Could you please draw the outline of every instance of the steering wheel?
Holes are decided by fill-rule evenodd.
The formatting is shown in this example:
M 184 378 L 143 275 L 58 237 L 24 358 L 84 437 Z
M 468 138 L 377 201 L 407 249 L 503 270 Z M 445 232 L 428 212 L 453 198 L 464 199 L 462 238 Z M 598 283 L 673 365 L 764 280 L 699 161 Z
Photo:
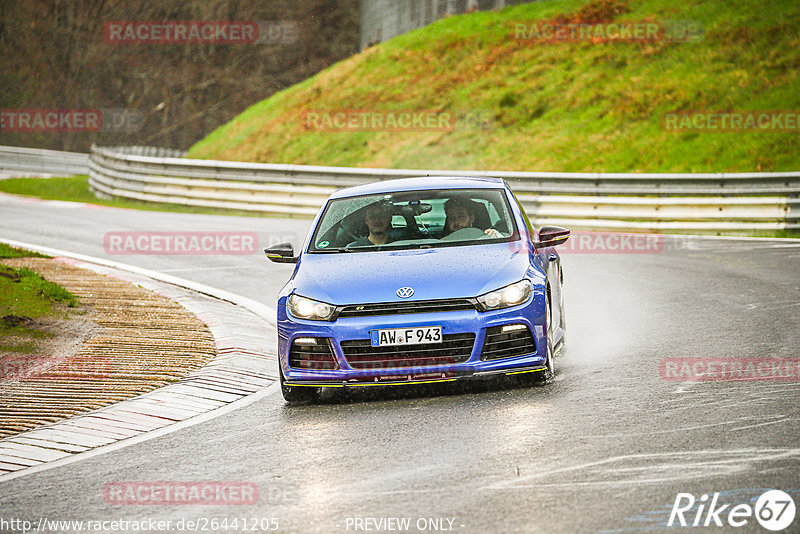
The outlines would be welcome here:
M 451 233 L 441 238 L 441 241 L 446 241 L 475 240 L 487 237 L 483 231 L 477 228 L 471 227 L 462 228 Z
M 342 221 L 341 220 L 338 224 L 339 229 L 341 229 L 346 237 L 351 238 L 353 242 L 354 241 L 361 239 L 362 236 L 358 236 L 352 231 L 345 227 Z

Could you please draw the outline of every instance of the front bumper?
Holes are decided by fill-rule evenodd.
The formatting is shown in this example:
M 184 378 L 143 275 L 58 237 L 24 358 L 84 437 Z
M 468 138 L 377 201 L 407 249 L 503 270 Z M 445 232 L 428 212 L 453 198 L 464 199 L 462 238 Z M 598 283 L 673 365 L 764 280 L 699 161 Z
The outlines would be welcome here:
M 287 379 L 286 385 L 295 387 L 299 386 L 312 387 L 335 387 L 339 388 L 350 387 L 367 387 L 382 386 L 415 385 L 452 382 L 458 380 L 487 378 L 498 375 L 513 375 L 546 372 L 546 367 L 542 365 L 514 371 L 501 370 L 480 372 L 468 374 L 450 373 L 441 373 L 443 378 L 426 378 L 422 375 L 409 375 L 405 377 L 398 375 L 370 378 L 352 379 L 343 381 L 319 380 L 309 380 Z
M 279 363 L 287 385 L 318 387 L 360 387 L 438 383 L 473 378 L 483 378 L 487 376 L 545 372 L 546 342 L 543 292 L 535 290 L 527 303 L 508 309 L 485 312 L 473 310 L 340 318 L 333 322 L 299 320 L 288 315 L 283 301 L 278 305 Z M 444 334 L 474 333 L 475 339 L 469 358 L 462 362 L 439 365 L 434 365 L 357 369 L 350 366 L 341 346 L 342 341 L 370 339 L 370 330 L 432 326 L 442 326 Z M 481 359 L 487 328 L 513 324 L 524 324 L 534 337 L 536 352 L 486 361 Z M 308 337 L 329 338 L 337 369 L 293 369 L 289 363 L 289 351 L 294 339 Z M 409 352 L 413 352 L 413 346 L 409 346 Z

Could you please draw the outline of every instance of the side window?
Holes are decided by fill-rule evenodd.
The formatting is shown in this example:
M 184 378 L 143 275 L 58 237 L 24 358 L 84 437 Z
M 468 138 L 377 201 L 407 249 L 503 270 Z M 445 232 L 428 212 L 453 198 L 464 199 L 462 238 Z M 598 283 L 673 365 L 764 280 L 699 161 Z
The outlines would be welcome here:
M 492 226 L 494 226 L 501 218 L 501 217 L 493 203 L 484 200 L 489 215 Z

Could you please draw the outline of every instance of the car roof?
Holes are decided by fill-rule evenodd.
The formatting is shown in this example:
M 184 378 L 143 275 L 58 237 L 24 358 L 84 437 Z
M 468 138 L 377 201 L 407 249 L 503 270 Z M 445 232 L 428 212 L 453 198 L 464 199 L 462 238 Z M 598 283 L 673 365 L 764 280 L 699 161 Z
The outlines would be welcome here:
M 397 179 L 374 182 L 357 186 L 341 189 L 331 195 L 330 199 L 404 191 L 443 189 L 497 189 L 506 187 L 505 181 L 499 178 L 487 177 L 432 177 L 427 176 L 423 177 L 417 177 Z

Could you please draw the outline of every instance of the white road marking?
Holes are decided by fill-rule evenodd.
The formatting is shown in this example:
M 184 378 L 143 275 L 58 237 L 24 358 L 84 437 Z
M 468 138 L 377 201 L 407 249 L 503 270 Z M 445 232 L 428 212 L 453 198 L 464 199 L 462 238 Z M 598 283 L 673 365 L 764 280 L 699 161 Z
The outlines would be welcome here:
M 731 429 L 732 431 L 741 430 L 776 424 L 791 420 L 792 418 L 784 415 L 776 417 L 783 417 L 783 419 L 752 425 L 745 426 L 743 427 L 739 427 Z M 772 416 L 775 417 L 777 416 Z
M 36 251 L 50 256 L 67 258 L 101 266 L 109 267 L 139 275 L 224 300 L 237 304 L 251 311 L 272 325 L 276 325 L 277 311 L 271 307 L 243 296 L 202 284 L 155 271 L 118 262 L 70 252 L 63 250 L 2 238 L 0 241 L 15 247 Z
M 523 488 L 593 486 L 614 486 L 629 487 L 644 483 L 660 484 L 697 478 L 718 477 L 755 470 L 754 464 L 769 462 L 780 462 L 785 466 L 800 459 L 800 448 L 789 449 L 724 449 L 623 455 L 605 459 L 556 468 L 549 464 L 541 467 L 537 464 L 539 472 L 520 478 L 510 478 L 487 485 L 482 489 L 495 490 L 516 490 Z M 533 482 L 539 479 L 556 480 L 559 474 L 575 474 L 585 472 L 564 482 Z M 638 477 L 618 477 L 631 472 L 642 474 Z
M 273 343 L 275 313 L 272 308 L 234 294 L 143 269 L 67 252 L 8 240 L 0 240 L 19 247 L 39 251 L 102 273 L 110 274 L 156 291 L 179 302 L 197 316 L 210 318 L 209 325 L 217 345 L 217 356 L 212 362 L 176 383 L 123 402 L 0 440 L 0 465 L 5 464 L 5 471 L 21 466 L 29 466 L 0 476 L 1 482 L 88 458 L 151 439 L 209 420 L 250 404 L 279 391 L 274 385 L 277 375 L 276 355 L 264 352 L 265 342 Z M 253 323 L 254 318 L 264 320 L 263 326 Z M 214 300 L 195 293 L 214 296 Z M 192 291 L 178 290 L 175 286 Z

